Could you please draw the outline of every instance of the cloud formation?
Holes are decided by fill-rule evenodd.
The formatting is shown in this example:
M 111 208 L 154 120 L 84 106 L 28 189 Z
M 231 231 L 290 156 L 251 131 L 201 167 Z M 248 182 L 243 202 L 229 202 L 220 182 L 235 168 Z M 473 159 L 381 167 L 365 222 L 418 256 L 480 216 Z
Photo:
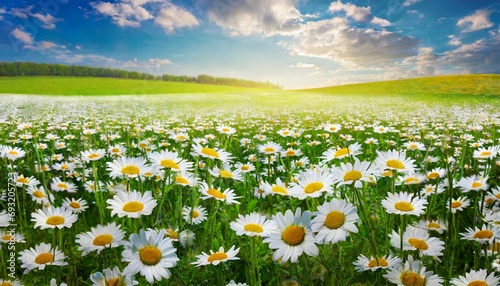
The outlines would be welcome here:
M 329 12 L 345 12 L 347 17 L 354 19 L 357 22 L 366 23 L 370 23 L 378 25 L 382 27 L 390 26 L 391 24 L 390 22 L 384 19 L 376 17 L 372 14 L 370 7 L 360 7 L 353 4 L 352 3 L 344 4 L 340 0 L 331 3 L 329 7 Z
M 174 32 L 178 28 L 199 26 L 199 22 L 195 16 L 184 8 L 175 5 L 166 0 L 121 0 L 115 3 L 107 2 L 91 2 L 90 4 L 95 11 L 99 14 L 112 19 L 112 22 L 121 27 L 140 27 L 142 22 L 149 20 L 154 20 L 154 22 L 162 27 L 168 33 Z
M 481 9 L 476 11 L 472 14 L 460 19 L 457 23 L 457 26 L 461 28 L 463 33 L 472 32 L 493 27 L 493 23 L 490 21 L 489 17 L 493 11 L 485 9 Z
M 36 20 L 38 25 L 39 26 L 45 29 L 52 30 L 56 27 L 55 23 L 62 21 L 62 19 L 56 18 L 49 13 L 45 13 L 37 12 L 39 13 L 31 12 L 35 6 L 31 5 L 24 8 L 12 8 L 8 13 L 18 18 L 27 19 L 31 18 Z

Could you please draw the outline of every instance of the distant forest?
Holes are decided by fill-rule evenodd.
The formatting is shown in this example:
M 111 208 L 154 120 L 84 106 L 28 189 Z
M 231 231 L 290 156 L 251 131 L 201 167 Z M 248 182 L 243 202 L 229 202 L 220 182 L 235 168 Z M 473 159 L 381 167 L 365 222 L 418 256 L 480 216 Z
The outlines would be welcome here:
M 142 73 L 135 71 L 130 71 L 118 69 L 104 68 L 84 66 L 73 66 L 57 64 L 36 63 L 28 62 L 0 62 L 0 76 L 63 76 L 86 77 L 99 77 L 118 78 L 148 80 L 160 80 L 172 82 L 190 82 L 204 84 L 226 85 L 230 86 L 247 87 L 273 89 L 282 89 L 282 86 L 266 82 L 262 82 L 247 80 L 233 78 L 217 77 L 206 75 L 199 75 L 195 77 L 185 75 L 181 76 L 165 74 L 160 76 L 147 73 Z

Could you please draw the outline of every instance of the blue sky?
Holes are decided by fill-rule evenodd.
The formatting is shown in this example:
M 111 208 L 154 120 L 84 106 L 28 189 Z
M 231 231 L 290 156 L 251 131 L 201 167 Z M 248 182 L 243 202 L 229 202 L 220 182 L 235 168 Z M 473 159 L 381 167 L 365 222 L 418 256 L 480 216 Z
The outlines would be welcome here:
M 287 89 L 327 86 L 350 83 L 449 74 L 478 73 L 500 73 L 500 3 L 496 0 L 390 0 L 386 1 L 364 0 L 355 1 L 291 0 L 121 0 L 109 1 L 49 0 L 9 0 L 0 2 L 0 61 L 26 61 L 109 67 L 140 71 L 156 74 L 194 75 L 205 74 L 272 82 L 283 85 Z

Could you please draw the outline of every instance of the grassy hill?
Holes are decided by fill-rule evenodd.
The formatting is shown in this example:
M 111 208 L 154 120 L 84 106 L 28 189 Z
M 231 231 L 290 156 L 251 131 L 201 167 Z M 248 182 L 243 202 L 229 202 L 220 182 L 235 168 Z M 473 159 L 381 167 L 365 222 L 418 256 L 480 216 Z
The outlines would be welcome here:
M 442 76 L 397 80 L 345 85 L 321 88 L 308 89 L 299 91 L 341 95 L 392 95 L 425 96 L 439 96 L 443 97 L 454 96 L 478 96 L 493 97 L 500 96 L 500 75 L 496 74 L 479 74 L 477 75 L 464 75 Z
M 254 92 L 263 91 L 262 89 L 217 85 L 177 82 L 170 82 L 154 80 L 145 80 L 125 79 L 109 78 L 87 77 L 30 76 L 31 77 L 0 77 L 0 93 L 17 94 L 59 95 L 130 95 L 153 94 L 194 93 L 240 92 Z

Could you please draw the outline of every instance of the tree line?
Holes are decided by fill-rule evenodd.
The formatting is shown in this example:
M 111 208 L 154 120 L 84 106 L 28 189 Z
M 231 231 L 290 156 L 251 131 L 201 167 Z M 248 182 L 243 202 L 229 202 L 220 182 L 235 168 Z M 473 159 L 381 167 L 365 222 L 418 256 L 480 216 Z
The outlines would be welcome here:
M 182 75 L 172 75 L 168 74 L 158 75 L 118 69 L 96 67 L 41 63 L 25 62 L 0 62 L 0 76 L 64 76 L 87 77 L 101 77 L 148 80 L 160 80 L 172 82 L 190 82 L 204 84 L 227 85 L 231 86 L 276 89 L 283 89 L 280 85 L 271 83 L 232 78 L 218 77 L 207 75 L 190 76 Z

